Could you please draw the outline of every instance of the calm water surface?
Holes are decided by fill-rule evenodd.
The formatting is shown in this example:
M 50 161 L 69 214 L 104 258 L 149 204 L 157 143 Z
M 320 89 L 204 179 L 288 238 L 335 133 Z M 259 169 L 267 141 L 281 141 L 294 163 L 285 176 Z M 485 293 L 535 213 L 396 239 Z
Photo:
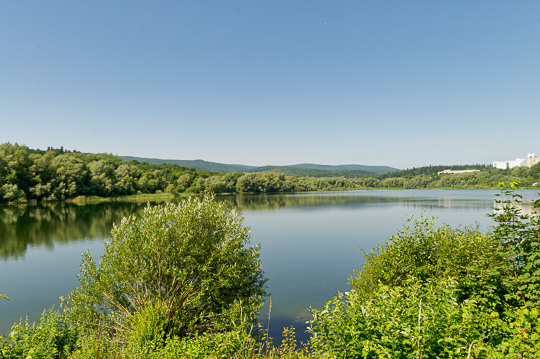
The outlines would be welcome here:
M 243 210 L 246 225 L 251 227 L 254 243 L 262 243 L 261 258 L 268 281 L 268 292 L 272 294 L 271 335 L 278 338 L 284 326 L 295 325 L 300 339 L 304 339 L 305 321 L 311 317 L 305 308 L 311 307 L 319 308 L 339 291 L 348 291 L 347 278 L 363 261 L 361 249 L 369 250 L 403 228 L 410 216 L 419 217 L 422 210 L 426 215 L 438 217 L 440 223 L 447 223 L 455 227 L 478 224 L 483 230 L 492 225 L 492 220 L 485 215 L 492 211 L 495 190 L 373 190 L 369 191 L 327 192 L 284 195 L 236 196 L 223 196 L 218 199 L 227 201 Z M 58 297 L 67 293 L 78 285 L 77 278 L 82 251 L 90 250 L 95 258 L 103 253 L 103 240 L 111 230 L 113 224 L 125 216 L 137 213 L 147 204 L 141 203 L 101 203 L 89 205 L 62 204 L 15 207 L 0 207 L 0 293 L 10 296 L 10 301 L 0 300 L 0 334 L 8 332 L 12 324 L 22 316 L 28 315 L 30 320 L 37 320 L 44 309 L 58 303 Z M 539 197 L 535 190 L 520 191 L 526 201 Z M 266 305 L 259 319 L 266 325 L 269 310 Z

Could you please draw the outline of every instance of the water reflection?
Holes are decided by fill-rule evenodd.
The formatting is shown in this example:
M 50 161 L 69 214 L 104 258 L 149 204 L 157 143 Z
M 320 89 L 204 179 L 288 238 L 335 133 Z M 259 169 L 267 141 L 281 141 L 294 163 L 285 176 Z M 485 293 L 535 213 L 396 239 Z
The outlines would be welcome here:
M 332 196 L 325 193 L 305 194 L 273 194 L 251 195 L 247 194 L 241 195 L 236 195 L 220 196 L 217 198 L 228 202 L 233 206 L 243 210 L 276 210 L 291 207 L 308 207 L 312 209 L 334 206 L 344 207 L 349 206 L 353 207 L 366 206 L 375 203 L 386 203 L 395 202 L 395 198 L 380 196 L 371 196 L 367 197 L 359 196 L 351 196 L 349 192 L 343 192 L 336 195 L 334 191 Z
M 243 210 L 277 210 L 290 207 L 309 208 L 313 210 L 335 206 L 342 208 L 350 207 L 355 208 L 365 206 L 397 204 L 407 208 L 422 210 L 449 208 L 464 208 L 485 209 L 488 213 L 494 206 L 499 207 L 495 202 L 497 190 L 368 190 L 364 191 L 324 192 L 316 192 L 289 194 L 233 195 L 223 195 L 216 198 L 229 202 L 233 206 Z M 526 213 L 532 214 L 534 210 L 531 201 L 539 197 L 536 190 L 522 190 L 517 192 L 523 196 L 523 203 L 518 206 Z
M 331 192 L 269 195 L 218 196 L 217 200 L 223 200 L 243 211 L 246 225 L 252 228 L 253 242 L 262 244 L 261 258 L 273 301 L 271 335 L 278 338 L 284 326 L 295 325 L 300 338 L 304 338 L 305 322 L 310 317 L 306 309 L 311 306 L 319 308 L 338 291 L 349 290 L 345 280 L 355 270 L 359 269 L 362 259 L 361 247 L 367 251 L 401 229 L 411 215 L 417 216 L 423 211 L 452 226 L 480 224 L 484 230 L 493 223 L 485 214 L 493 212 L 495 190 L 378 190 L 374 191 Z M 43 309 L 57 303 L 59 296 L 67 294 L 78 284 L 76 279 L 81 259 L 80 253 L 89 249 L 95 258 L 103 252 L 103 240 L 109 233 L 113 225 L 126 216 L 139 213 L 147 204 L 143 202 L 106 202 L 83 205 L 68 203 L 46 204 L 15 207 L 0 207 L 0 291 L 11 297 L 10 301 L 0 301 L 0 334 L 5 333 L 20 316 L 29 315 L 30 320 L 36 320 Z M 522 191 L 526 207 L 537 196 L 536 191 Z M 268 306 L 259 317 L 260 321 L 266 322 Z
M 122 218 L 139 212 L 146 204 L 134 202 L 130 203 L 108 202 L 82 205 L 67 203 L 41 204 L 32 206 L 22 206 L 0 207 L 0 259 L 17 259 L 24 255 L 30 246 L 40 246 L 52 249 L 55 243 L 60 244 L 90 238 L 101 238 L 106 237 L 115 222 L 119 222 Z
M 120 221 L 123 217 L 138 213 L 146 206 L 146 202 L 104 202 L 86 204 L 64 203 L 41 204 L 28 206 L 0 206 L 0 258 L 5 259 L 22 257 L 30 246 L 41 246 L 52 249 L 55 243 L 66 243 L 87 238 L 103 238 L 107 236 L 114 223 Z M 435 190 L 383 190 L 375 191 L 327 192 L 294 194 L 218 196 L 218 200 L 223 200 L 242 210 L 249 211 L 259 211 L 278 210 L 288 208 L 301 208 L 311 211 L 333 208 L 356 209 L 363 207 L 398 205 L 417 213 L 423 210 L 438 210 L 446 208 L 456 210 L 472 209 L 483 210 L 487 213 L 493 210 L 495 190 L 471 191 Z M 524 202 L 520 207 L 527 213 L 533 213 L 531 199 L 536 197 L 536 191 L 520 191 L 524 196 Z

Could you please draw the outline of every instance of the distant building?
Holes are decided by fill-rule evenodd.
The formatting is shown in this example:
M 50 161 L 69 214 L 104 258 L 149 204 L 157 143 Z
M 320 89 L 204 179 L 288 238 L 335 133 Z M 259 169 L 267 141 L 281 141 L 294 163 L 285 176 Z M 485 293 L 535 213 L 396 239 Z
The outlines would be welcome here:
M 536 157 L 534 153 L 527 155 L 527 159 L 526 159 L 522 162 L 521 166 L 531 167 L 539 163 L 540 163 L 540 158 Z
M 518 158 L 512 161 L 497 161 L 493 162 L 493 167 L 501 169 L 508 169 L 521 166 L 522 167 L 531 167 L 535 165 L 536 164 L 540 163 L 540 158 L 536 157 L 534 153 L 528 153 L 526 159 Z
M 446 169 L 448 170 L 444 170 L 437 173 L 440 174 L 453 174 L 466 173 L 477 172 L 481 172 L 478 170 L 454 170 Z

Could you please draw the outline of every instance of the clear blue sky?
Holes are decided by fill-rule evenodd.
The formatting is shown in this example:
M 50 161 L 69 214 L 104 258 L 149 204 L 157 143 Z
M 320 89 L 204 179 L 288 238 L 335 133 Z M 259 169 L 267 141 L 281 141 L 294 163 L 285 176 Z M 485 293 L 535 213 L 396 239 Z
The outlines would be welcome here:
M 15 142 L 34 148 L 59 147 L 87 152 L 175 159 L 202 159 L 210 161 L 254 165 L 280 165 L 300 163 L 386 165 L 401 168 L 426 165 L 488 163 L 525 156 L 529 152 L 540 154 L 540 1 L 478 0 L 455 1 L 375 0 L 333 1 L 259 0 L 234 1 L 220 0 L 101 1 L 63 0 L 39 1 L 0 1 L 0 143 Z

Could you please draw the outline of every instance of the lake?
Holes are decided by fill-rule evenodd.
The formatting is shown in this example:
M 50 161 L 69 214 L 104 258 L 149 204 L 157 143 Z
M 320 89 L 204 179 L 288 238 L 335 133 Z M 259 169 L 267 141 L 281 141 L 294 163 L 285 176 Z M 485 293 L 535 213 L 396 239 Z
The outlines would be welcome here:
M 284 326 L 295 325 L 300 340 L 305 340 L 305 321 L 310 318 L 308 307 L 320 308 L 339 291 L 348 291 L 347 277 L 359 268 L 363 260 L 362 249 L 369 250 L 403 228 L 410 216 L 418 218 L 421 214 L 438 217 L 438 223 L 447 223 L 454 227 L 478 224 L 484 230 L 494 223 L 485 214 L 493 212 L 495 190 L 371 190 L 369 191 L 323 192 L 292 194 L 222 196 L 217 199 L 226 201 L 242 210 L 245 218 L 244 224 L 252 228 L 252 243 L 262 243 L 261 258 L 268 283 L 268 292 L 272 294 L 272 306 L 270 326 L 270 335 L 279 338 Z M 59 296 L 66 295 L 78 285 L 77 276 L 83 251 L 89 250 L 95 258 L 103 253 L 103 240 L 109 233 L 113 224 L 126 216 L 140 212 L 147 203 L 127 202 L 107 202 L 83 205 L 68 203 L 42 204 L 31 206 L 0 206 L 0 293 L 10 297 L 10 301 L 0 299 L 0 334 L 5 334 L 18 319 L 27 315 L 31 321 L 37 320 L 43 310 L 58 303 Z M 536 190 L 521 190 L 525 204 L 538 197 Z M 266 327 L 268 315 L 268 299 L 259 319 Z

